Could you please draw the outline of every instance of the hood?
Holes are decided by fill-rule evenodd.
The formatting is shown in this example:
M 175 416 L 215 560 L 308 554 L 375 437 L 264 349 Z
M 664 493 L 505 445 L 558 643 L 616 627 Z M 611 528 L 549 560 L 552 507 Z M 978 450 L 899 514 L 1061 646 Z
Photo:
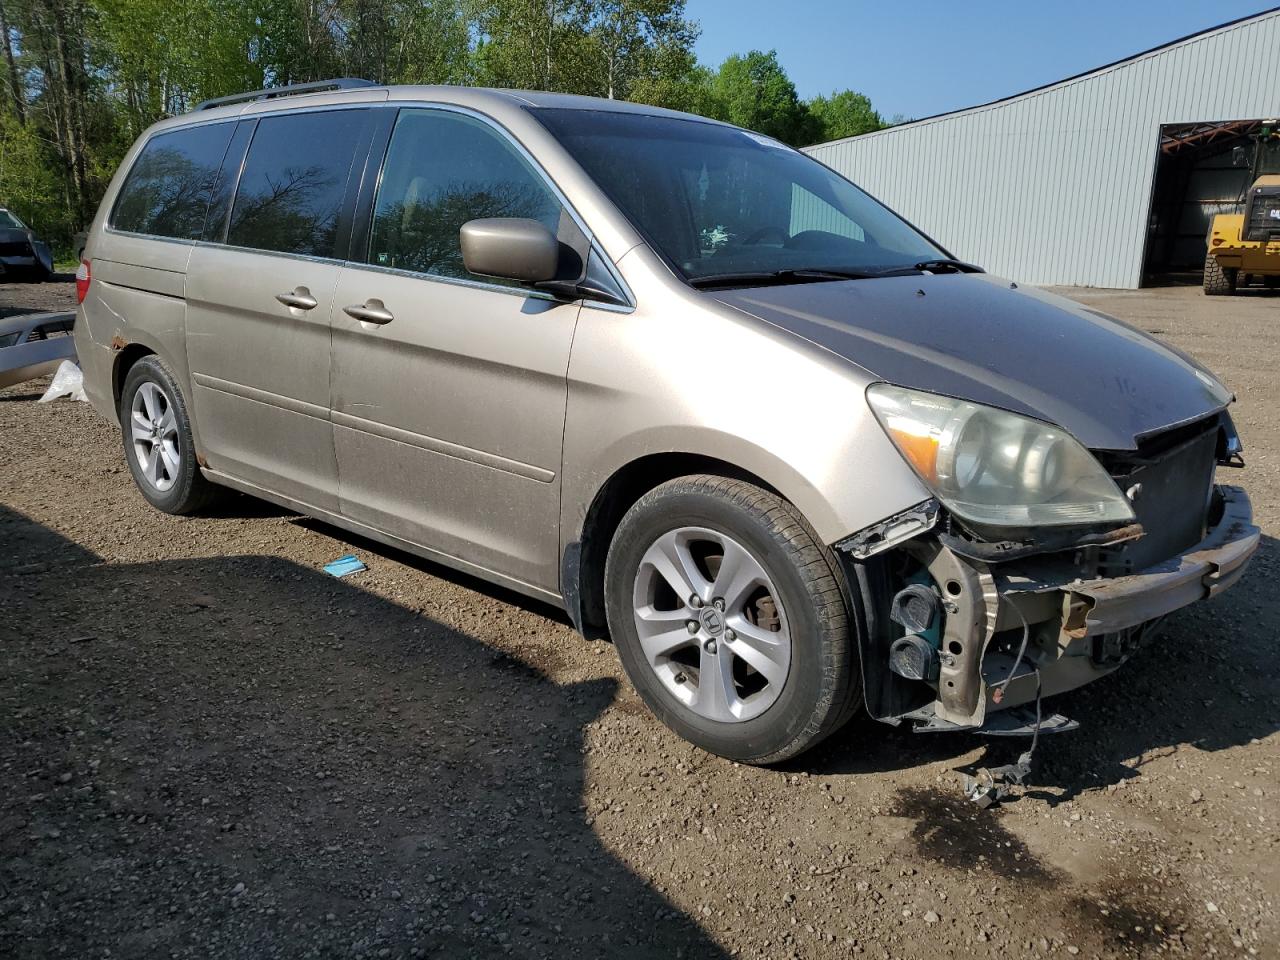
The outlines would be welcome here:
M 1219 381 L 1188 356 L 1119 320 L 1042 291 L 1015 289 L 1006 281 L 979 274 L 947 274 L 799 284 L 715 292 L 717 300 L 808 340 L 857 364 L 877 379 L 1009 410 L 1062 426 L 1089 449 L 1132 450 L 1142 436 L 1222 410 L 1233 397 Z

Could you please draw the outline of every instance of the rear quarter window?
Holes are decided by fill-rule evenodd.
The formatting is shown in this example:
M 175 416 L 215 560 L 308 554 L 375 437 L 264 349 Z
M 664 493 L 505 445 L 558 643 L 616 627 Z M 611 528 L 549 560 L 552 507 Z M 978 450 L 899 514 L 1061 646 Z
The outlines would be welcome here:
M 157 134 L 144 146 L 122 186 L 111 216 L 111 226 L 117 230 L 162 237 L 191 240 L 199 239 L 202 233 L 211 192 L 235 125 L 234 120 Z

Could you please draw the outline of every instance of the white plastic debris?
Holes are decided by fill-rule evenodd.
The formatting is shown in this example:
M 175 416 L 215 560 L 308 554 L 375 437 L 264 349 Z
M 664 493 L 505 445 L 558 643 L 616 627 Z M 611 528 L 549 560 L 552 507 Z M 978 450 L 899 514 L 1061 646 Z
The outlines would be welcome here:
M 85 401 L 86 397 L 83 388 L 83 374 L 77 364 L 69 360 L 64 360 L 58 367 L 54 375 L 50 386 L 37 402 L 46 403 L 65 396 L 74 401 Z

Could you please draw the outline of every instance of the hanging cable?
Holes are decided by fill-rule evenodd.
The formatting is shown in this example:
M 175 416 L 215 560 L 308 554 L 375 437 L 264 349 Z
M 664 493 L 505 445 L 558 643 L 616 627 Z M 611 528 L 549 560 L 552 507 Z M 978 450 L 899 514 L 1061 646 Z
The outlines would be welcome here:
M 1022 612 L 1016 604 L 1011 604 L 1012 607 L 1021 620 L 1023 628 L 1021 644 L 1005 679 L 995 686 L 992 692 L 992 701 L 998 705 L 1002 702 L 1005 690 L 1014 677 L 1017 669 L 1027 649 L 1029 638 L 1029 624 Z
M 1012 785 L 1023 786 L 1030 775 L 1032 762 L 1037 745 L 1042 723 L 1042 679 L 1038 665 L 1028 660 L 1028 665 L 1034 674 L 1036 682 L 1035 703 L 1035 720 L 1030 747 L 1019 756 L 1014 764 L 979 771 L 977 776 L 972 778 L 966 776 L 964 786 L 966 796 L 983 808 L 1004 799 Z M 1023 634 L 1019 648 L 1007 675 L 992 691 L 992 701 L 998 705 L 1003 699 L 1005 690 L 1014 677 L 1026 654 L 1029 641 L 1029 624 L 1019 608 L 1015 604 L 1014 609 L 1022 620 Z

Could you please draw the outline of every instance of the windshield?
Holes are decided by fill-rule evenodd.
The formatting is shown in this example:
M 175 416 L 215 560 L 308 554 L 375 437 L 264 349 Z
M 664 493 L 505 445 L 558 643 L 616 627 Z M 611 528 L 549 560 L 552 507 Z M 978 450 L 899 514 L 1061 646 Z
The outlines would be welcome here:
M 25 225 L 15 216 L 6 210 L 0 210 L 0 228 L 25 229 Z
M 1259 153 L 1256 164 L 1256 171 L 1258 176 L 1280 174 L 1280 132 L 1264 137 L 1260 137 L 1256 148 Z
M 847 181 L 805 155 L 764 136 L 711 122 L 603 111 L 536 109 L 532 111 L 663 257 L 689 281 L 738 274 L 752 275 L 794 271 L 832 271 L 863 275 L 904 268 L 947 255 L 899 217 Z

